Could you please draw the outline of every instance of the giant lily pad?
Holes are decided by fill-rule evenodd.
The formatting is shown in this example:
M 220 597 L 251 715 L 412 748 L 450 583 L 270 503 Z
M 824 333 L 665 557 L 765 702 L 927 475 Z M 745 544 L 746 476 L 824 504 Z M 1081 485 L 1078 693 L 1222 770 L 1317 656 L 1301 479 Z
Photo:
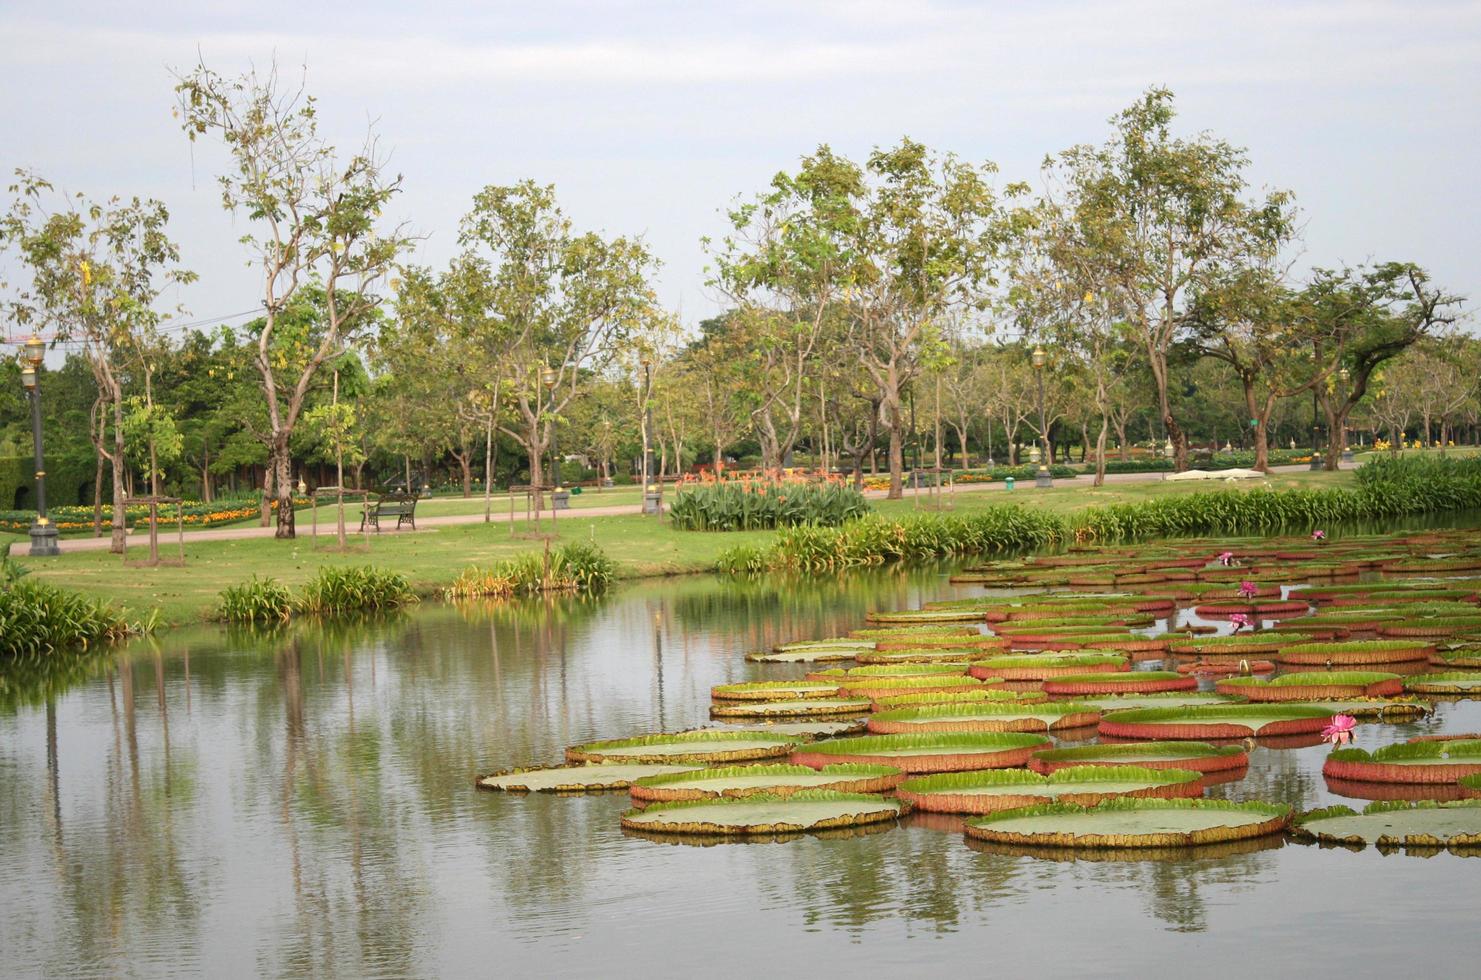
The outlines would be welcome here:
M 656 734 L 627 739 L 594 742 L 568 747 L 565 754 L 568 762 L 610 762 L 671 764 L 690 763 L 717 763 L 747 761 L 783 757 L 801 741 L 800 737 L 747 731 L 703 730 L 676 734 Z
M 966 666 L 959 663 L 905 663 L 901 664 L 880 664 L 866 665 L 853 668 L 832 668 L 809 672 L 806 679 L 813 682 L 824 682 L 842 686 L 859 679 L 892 678 L 905 677 L 966 675 Z
M 1453 649 L 1440 649 L 1430 656 L 1430 663 L 1436 666 L 1449 669 L 1481 669 L 1481 646 L 1473 644 L 1467 644 Z
M 963 647 L 939 647 L 921 648 L 913 647 L 900 649 L 882 649 L 860 654 L 856 659 L 861 665 L 882 666 L 902 666 L 920 664 L 961 664 L 963 672 L 967 662 L 985 655 L 982 647 L 967 648 Z
M 1296 704 L 1248 704 L 1138 709 L 1104 716 L 1099 727 L 1100 734 L 1125 738 L 1152 739 L 1198 739 L 1290 735 L 1320 732 L 1331 720 L 1333 713 L 1318 707 Z
M 1453 802 L 1374 802 L 1359 813 L 1346 806 L 1335 806 L 1309 812 L 1297 819 L 1292 831 L 1298 838 L 1355 846 L 1373 844 L 1379 847 L 1473 848 L 1481 847 L 1481 800 L 1464 800 Z
M 791 762 L 816 767 L 843 762 L 897 766 L 908 773 L 925 773 L 1022 766 L 1034 752 L 1052 744 L 1045 735 L 1012 733 L 976 733 L 972 734 L 919 734 L 871 735 L 830 740 L 799 747 L 792 753 Z
M 839 693 L 839 684 L 819 681 L 766 681 L 728 684 L 711 687 L 711 699 L 722 701 L 770 701 L 782 699 L 794 700 L 811 698 L 828 699 L 836 698 Z
M 1371 752 L 1358 748 L 1343 748 L 1332 752 L 1324 762 L 1323 773 L 1329 778 L 1355 781 L 1409 783 L 1452 783 L 1463 776 L 1481 773 L 1481 740 L 1457 740 L 1398 743 L 1384 746 Z
M 920 810 L 953 813 L 987 813 L 1050 802 L 1060 802 L 1090 805 L 1118 796 L 1173 798 L 1201 796 L 1201 773 L 1192 770 L 1143 768 L 1132 766 L 1083 766 L 1061 769 L 1047 776 L 1026 770 L 1008 769 L 934 775 L 909 779 L 899 785 L 897 795 Z
M 1404 683 L 1404 689 L 1412 693 L 1433 694 L 1462 694 L 1475 695 L 1481 692 L 1481 672 L 1439 672 L 1409 676 Z
M 907 812 L 909 806 L 901 801 L 867 794 L 843 793 L 821 790 L 804 790 L 785 796 L 762 794 L 736 799 L 702 800 L 655 804 L 644 809 L 627 811 L 621 818 L 622 826 L 629 829 L 670 833 L 715 834 L 736 836 L 804 832 L 892 821 Z
M 981 608 L 968 609 L 877 611 L 866 614 L 866 622 L 877 624 L 933 624 L 979 622 L 984 621 L 984 612 Z
M 1074 847 L 1184 847 L 1257 837 L 1282 832 L 1292 820 L 1289 806 L 1255 802 L 1237 803 L 1219 799 L 1154 799 L 1118 798 L 1090 807 L 1061 803 L 1020 808 L 969 821 L 965 833 L 975 838 L 1001 844 Z
M 484 776 L 477 781 L 478 788 L 514 792 L 546 792 L 569 793 L 610 790 L 627 788 L 635 780 L 646 777 L 679 774 L 703 770 L 703 766 L 614 763 L 608 764 L 546 766 L 515 769 Z
M 806 647 L 800 649 L 776 651 L 754 651 L 746 654 L 746 661 L 758 663 L 792 663 L 845 662 L 854 660 L 859 656 L 873 651 L 873 644 L 866 646 L 828 646 Z
M 1169 649 L 1173 654 L 1184 655 L 1249 657 L 1253 655 L 1274 653 L 1283 646 L 1292 645 L 1310 638 L 1294 633 L 1278 633 L 1268 631 L 1221 636 L 1185 638 L 1169 636 Z
M 1282 664 L 1340 666 L 1396 663 L 1427 660 L 1434 648 L 1431 644 L 1412 641 L 1377 640 L 1328 643 L 1306 643 L 1290 646 L 1283 645 L 1277 652 L 1276 659 Z
M 1008 702 L 1024 704 L 1048 701 L 1047 695 L 1040 691 L 1018 691 L 1004 690 L 994 685 L 986 685 L 982 688 L 959 691 L 938 691 L 918 692 L 875 699 L 873 703 L 875 711 L 887 711 L 900 708 L 921 707 L 930 705 L 971 704 L 985 702 Z
M 1481 615 L 1458 617 L 1434 617 L 1387 622 L 1379 625 L 1378 630 L 1379 635 L 1387 637 L 1442 637 L 1462 632 L 1481 630 Z
M 1211 692 L 1201 692 L 1197 690 L 1147 694 L 1133 693 L 1075 697 L 1077 703 L 1092 705 L 1104 712 L 1133 710 L 1144 708 L 1243 703 L 1245 699 Z
M 716 719 L 747 718 L 818 718 L 859 714 L 870 711 L 873 703 L 867 699 L 843 698 L 806 698 L 774 701 L 728 701 L 716 703 L 711 709 L 711 716 Z
M 1337 671 L 1333 672 L 1303 672 L 1282 675 L 1268 680 L 1246 677 L 1219 680 L 1214 686 L 1220 693 L 1243 696 L 1254 702 L 1287 701 L 1308 701 L 1350 698 L 1372 698 L 1387 697 L 1403 693 L 1404 683 L 1400 675 L 1380 672 Z
M 1173 768 L 1199 771 L 1204 774 L 1245 768 L 1248 764 L 1248 755 L 1240 746 L 1217 746 L 1195 741 L 1153 741 L 1116 745 L 1098 745 L 1040 750 L 1029 759 L 1028 768 L 1045 775 L 1064 768 L 1087 765 L 1134 766 L 1157 769 Z
M 1076 653 L 1011 655 L 990 658 L 974 662 L 969 669 L 971 676 L 984 679 L 997 678 L 1008 680 L 1042 680 L 1049 677 L 1090 673 L 1106 673 L 1130 670 L 1130 664 L 1126 657 L 1114 654 Z
M 869 731 L 879 734 L 998 732 L 1039 732 L 1064 728 L 1076 728 L 1096 724 L 1102 715 L 1094 707 L 1070 702 L 1021 704 L 1009 702 L 981 702 L 977 703 L 903 708 L 877 713 L 869 718 L 867 726 Z
M 826 766 L 820 769 L 790 764 L 771 764 L 694 770 L 671 775 L 659 775 L 634 781 L 631 787 L 631 798 L 639 804 L 720 798 L 738 798 L 762 794 L 788 796 L 804 790 L 826 790 L 848 793 L 883 793 L 894 789 L 903 778 L 903 771 L 894 766 L 845 764 Z
M 1045 679 L 1044 692 L 1052 696 L 1079 696 L 1115 693 L 1140 693 L 1145 694 L 1180 691 L 1193 691 L 1197 689 L 1197 679 L 1171 671 L 1126 671 L 1094 674 L 1052 676 Z

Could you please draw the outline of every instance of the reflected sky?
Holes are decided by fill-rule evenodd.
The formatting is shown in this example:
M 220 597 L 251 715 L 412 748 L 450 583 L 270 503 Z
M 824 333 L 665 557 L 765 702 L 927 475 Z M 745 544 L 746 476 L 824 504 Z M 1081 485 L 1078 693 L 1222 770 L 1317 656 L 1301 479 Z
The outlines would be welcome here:
M 621 976 L 897 968 L 1020 968 L 1063 975 L 1165 974 L 1195 955 L 1215 975 L 1282 970 L 1320 950 L 1322 970 L 1364 972 L 1400 963 L 1458 975 L 1481 949 L 1472 917 L 1481 891 L 1481 859 L 1356 853 L 1290 844 L 1135 862 L 1000 853 L 969 847 L 949 822 L 915 819 L 881 833 L 743 845 L 683 846 L 624 835 L 617 822 L 626 794 L 561 797 L 476 792 L 476 774 L 558 760 L 566 744 L 706 724 L 710 685 L 802 673 L 804 666 L 746 664 L 743 653 L 786 639 L 830 635 L 858 625 L 866 611 L 973 593 L 933 568 L 770 585 L 687 578 L 631 585 L 602 600 L 426 607 L 393 619 L 330 627 L 307 622 L 274 634 L 204 629 L 167 633 L 93 669 L 73 687 L 40 688 L 32 701 L 0 703 L 0 940 L 6 975 L 460 975 L 477 972 Z M 1249 774 L 1209 795 L 1283 800 L 1304 807 L 1339 801 L 1320 776 L 1324 747 L 1253 750 Z M 1368 748 L 1420 732 L 1481 730 L 1481 706 L 1455 701 L 1415 724 L 1359 726 L 1357 743 Z

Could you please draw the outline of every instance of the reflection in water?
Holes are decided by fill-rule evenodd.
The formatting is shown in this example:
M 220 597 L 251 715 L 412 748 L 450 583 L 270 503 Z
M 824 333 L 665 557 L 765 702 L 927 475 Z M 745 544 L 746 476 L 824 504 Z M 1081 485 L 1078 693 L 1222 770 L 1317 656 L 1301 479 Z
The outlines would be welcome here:
M 1316 946 L 1335 951 L 1326 965 L 1371 969 L 1389 953 L 1457 969 L 1445 943 L 1424 941 L 1462 929 L 1446 902 L 1472 881 L 1459 858 L 1397 862 L 1306 847 L 1173 855 L 1132 863 L 986 852 L 964 844 L 959 824 L 916 814 L 896 827 L 759 844 L 667 847 L 620 831 L 624 793 L 566 797 L 477 793 L 475 775 L 558 760 L 569 743 L 707 725 L 710 686 L 753 679 L 801 677 L 803 665 L 747 665 L 745 651 L 856 628 L 869 610 L 976 593 L 946 584 L 942 569 L 889 570 L 836 579 L 734 584 L 697 577 L 636 585 L 604 599 L 545 598 L 517 603 L 461 603 L 347 624 L 297 623 L 285 630 L 180 630 L 108 655 L 62 660 L 0 681 L 0 944 L 7 971 L 22 974 L 462 974 L 478 972 L 605 974 L 661 950 L 656 973 L 688 972 L 726 948 L 728 973 L 808 961 L 861 969 L 935 961 L 979 971 L 984 949 L 1031 949 L 1037 969 L 1089 974 L 1107 947 L 1144 951 L 1146 968 L 1195 951 L 1174 937 L 1197 932 L 1198 954 L 1271 967 Z M 1321 805 L 1338 799 L 1319 774 L 1326 747 L 1259 744 L 1242 779 L 1211 786 L 1209 795 Z M 1481 729 L 1476 702 L 1453 702 L 1410 724 L 1360 726 L 1357 740 L 1366 747 L 1425 733 Z M 1290 935 L 1281 924 L 1317 905 L 1330 887 L 1349 899 Z M 1342 959 L 1352 930 L 1406 937 L 1390 951 L 1380 941 Z M 1253 949 L 1247 937 L 1261 929 L 1277 931 Z

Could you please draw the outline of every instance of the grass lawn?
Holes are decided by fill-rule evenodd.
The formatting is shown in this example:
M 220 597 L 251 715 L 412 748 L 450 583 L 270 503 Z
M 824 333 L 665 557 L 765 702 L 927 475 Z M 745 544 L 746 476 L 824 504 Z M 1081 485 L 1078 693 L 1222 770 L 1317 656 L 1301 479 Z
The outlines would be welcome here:
M 301 538 L 291 543 L 264 538 L 188 543 L 186 567 L 125 567 L 119 557 L 103 551 L 65 553 L 51 560 L 25 557 L 25 536 L 0 536 L 15 543 L 15 556 L 39 578 L 140 612 L 158 606 L 166 622 L 177 624 L 207 618 L 221 590 L 256 575 L 275 578 L 290 586 L 300 585 L 324 565 L 376 564 L 404 572 L 419 590 L 430 593 L 449 584 L 462 569 L 545 547 L 527 523 L 485 525 L 481 523 L 439 526 L 416 533 L 374 535 L 368 552 L 355 536 L 349 553 L 310 549 L 305 516 L 300 516 Z M 559 520 L 559 540 L 592 540 L 617 562 L 621 577 L 639 577 L 709 570 L 719 552 L 736 544 L 763 544 L 772 532 L 703 533 L 675 531 L 665 522 L 635 515 L 582 518 L 574 513 Z M 1011 492 L 998 485 L 945 498 L 951 512 L 966 513 L 1007 502 L 1067 515 L 1089 506 L 1140 501 L 1166 495 L 1261 485 L 1256 481 L 1227 484 L 1215 481 L 1112 483 L 1096 490 L 1084 479 L 1058 481 L 1052 490 L 1017 489 Z M 1269 482 L 1278 488 L 1349 485 L 1352 474 L 1301 473 L 1275 475 Z M 872 500 L 876 513 L 896 518 L 933 510 L 924 492 L 918 500 L 908 493 L 903 501 Z M 618 490 L 572 498 L 584 502 L 637 502 L 637 490 Z M 481 511 L 482 502 L 454 499 L 432 502 Z M 130 559 L 143 560 L 147 550 L 131 535 Z M 174 542 L 165 535 L 161 553 L 173 556 Z M 321 533 L 332 520 L 332 513 L 321 515 Z

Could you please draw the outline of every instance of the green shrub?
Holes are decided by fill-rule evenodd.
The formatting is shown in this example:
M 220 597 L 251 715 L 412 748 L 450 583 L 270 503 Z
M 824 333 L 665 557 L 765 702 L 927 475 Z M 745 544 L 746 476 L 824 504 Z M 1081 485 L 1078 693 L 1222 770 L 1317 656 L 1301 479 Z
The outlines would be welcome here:
M 670 508 L 670 519 L 674 527 L 681 530 L 720 531 L 753 530 L 800 526 L 835 526 L 867 514 L 869 507 L 862 493 L 842 484 L 829 482 L 814 483 L 736 480 L 681 486 Z
M 406 578 L 398 573 L 370 566 L 323 567 L 317 575 L 302 587 L 296 605 L 305 612 L 333 615 L 351 611 L 392 608 L 416 601 L 417 597 Z
M 718 569 L 735 575 L 777 570 L 809 572 L 944 557 L 1015 552 L 1061 543 L 1067 537 L 1067 527 L 1059 517 L 1004 504 L 967 515 L 924 515 L 898 520 L 871 516 L 833 528 L 803 526 L 780 530 L 772 544 L 761 548 L 730 548 L 717 558 Z
M 605 590 L 615 578 L 615 563 L 595 545 L 583 542 L 571 542 L 548 554 L 526 553 L 485 568 L 471 567 L 462 572 L 447 591 L 450 598 L 505 597 L 553 592 L 595 593 Z
M 293 606 L 292 596 L 288 588 L 271 578 L 260 579 L 254 575 L 249 581 L 221 591 L 220 617 L 229 622 L 240 623 L 263 622 L 283 622 L 289 619 Z
M 93 600 L 37 581 L 21 580 L 0 586 L 0 658 L 45 654 L 71 647 L 83 647 L 103 641 L 121 638 L 144 627 L 130 627 L 123 613 L 98 600 Z

